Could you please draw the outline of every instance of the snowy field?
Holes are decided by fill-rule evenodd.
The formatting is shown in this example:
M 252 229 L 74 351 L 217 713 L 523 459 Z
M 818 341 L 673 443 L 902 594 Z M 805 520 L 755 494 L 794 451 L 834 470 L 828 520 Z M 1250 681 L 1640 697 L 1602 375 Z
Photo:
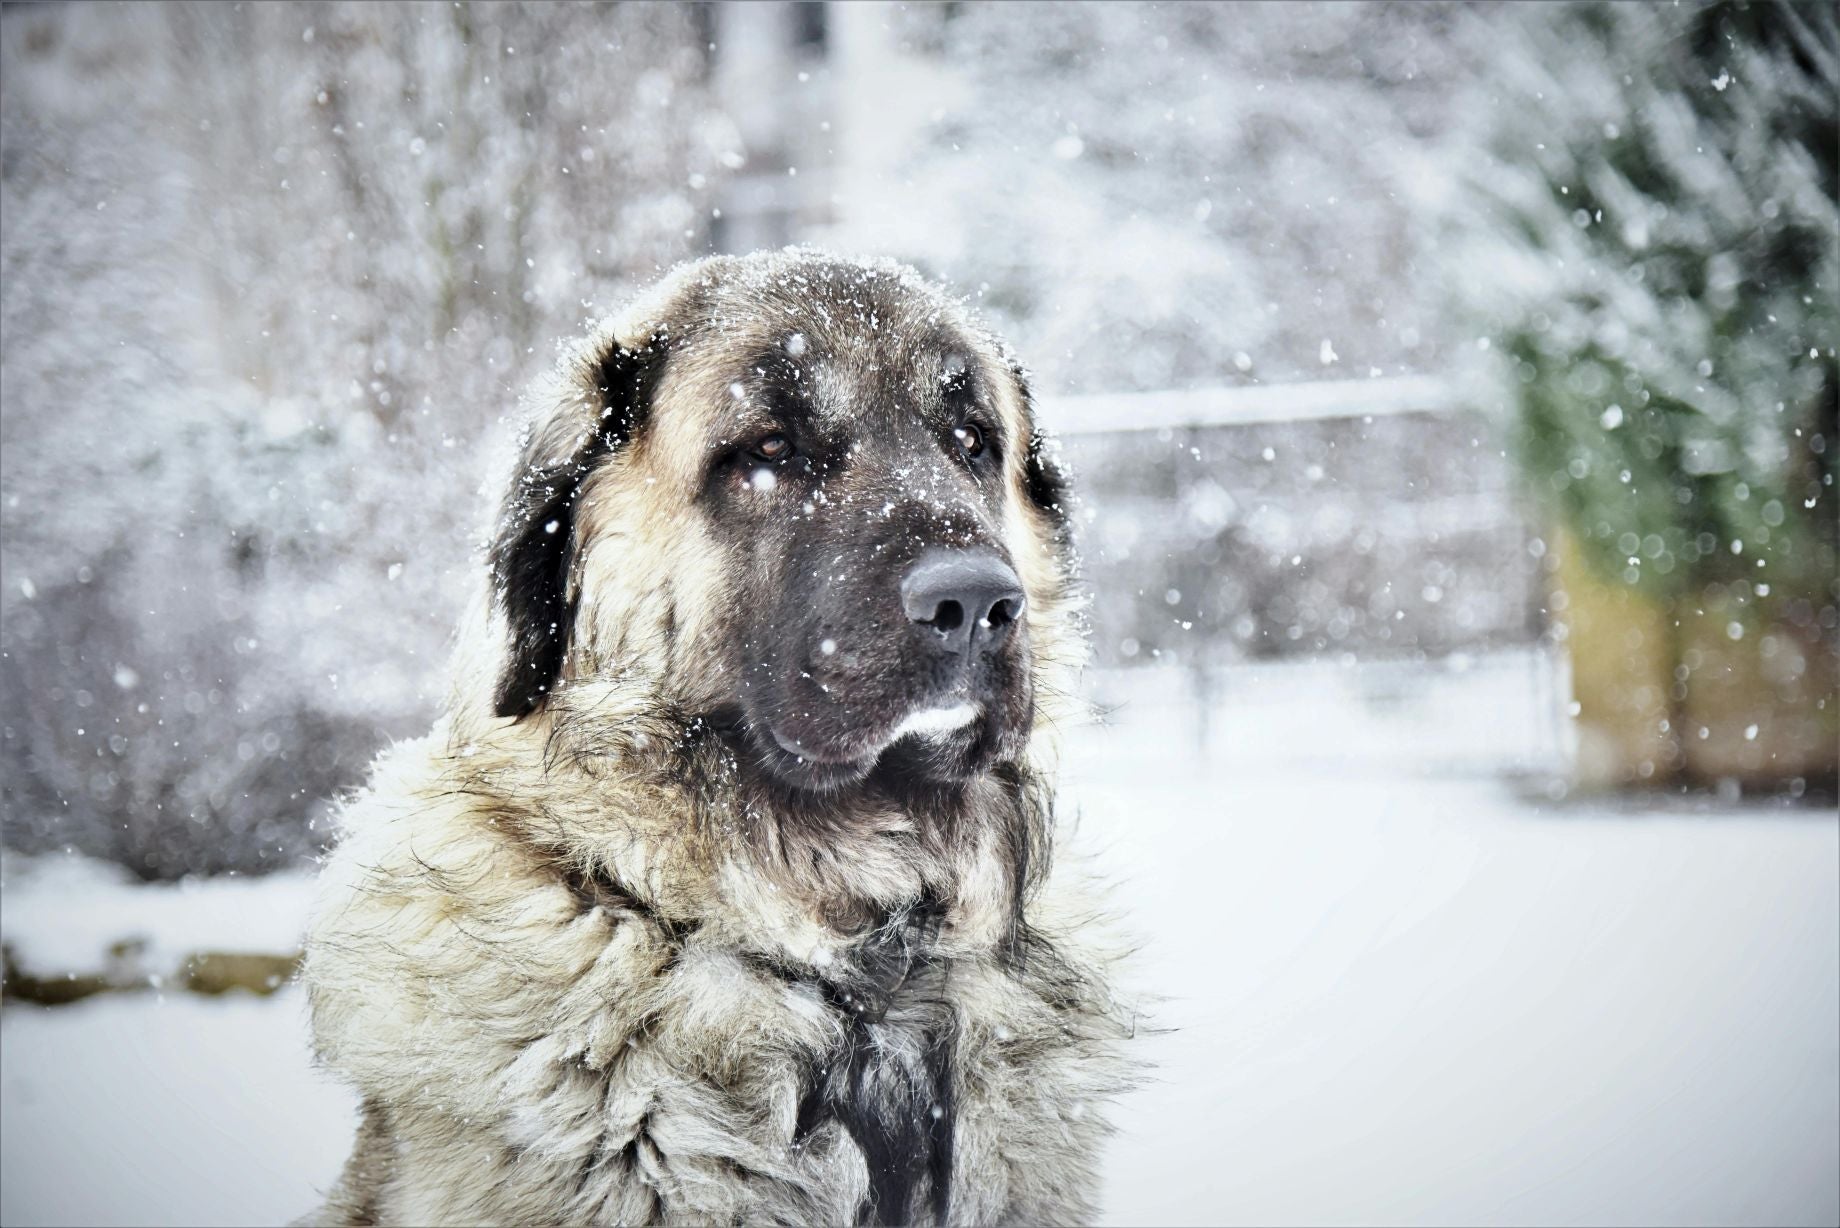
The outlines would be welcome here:
M 1108 1166 L 1108 1223 L 1835 1223 L 1840 1206 L 1840 826 L 1831 812 L 1684 800 L 1656 804 L 1553 802 L 1528 783 L 1557 745 L 1537 657 L 1465 661 L 1434 674 L 1312 666 L 1243 671 L 1218 688 L 1204 733 L 1176 675 L 1099 679 L 1113 726 L 1077 736 L 1069 808 L 1079 814 L 1078 843 L 1098 851 L 1145 943 L 1140 978 L 1159 995 L 1158 1080 L 1124 1105 Z M 338 1169 L 355 1119 L 351 1096 L 309 1066 L 302 995 L 292 988 L 267 999 L 114 995 L 59 1009 L 8 1008 L 0 1018 L 0 1219 L 7 1223 L 274 1224 L 302 1214 Z M 75 882 L 76 870 L 40 868 L 7 881 L 5 931 L 27 952 L 80 951 L 132 917 L 174 950 L 210 930 L 273 945 L 306 898 L 299 879 L 161 890 Z

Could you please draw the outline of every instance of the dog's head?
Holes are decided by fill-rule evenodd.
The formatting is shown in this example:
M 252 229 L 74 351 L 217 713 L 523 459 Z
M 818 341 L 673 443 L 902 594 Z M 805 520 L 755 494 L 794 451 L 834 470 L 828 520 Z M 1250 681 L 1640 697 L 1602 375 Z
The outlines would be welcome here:
M 725 732 L 749 767 L 797 789 L 829 791 L 882 771 L 941 781 L 965 779 L 1022 753 L 1046 670 L 1068 656 L 1070 556 L 1064 482 L 1036 427 L 1021 370 L 957 303 L 904 267 L 793 251 L 691 264 L 577 349 L 538 396 L 529 437 L 490 551 L 504 645 L 492 707 L 497 717 L 523 720 L 562 704 L 591 718 L 598 697 L 642 687 L 649 698 Z

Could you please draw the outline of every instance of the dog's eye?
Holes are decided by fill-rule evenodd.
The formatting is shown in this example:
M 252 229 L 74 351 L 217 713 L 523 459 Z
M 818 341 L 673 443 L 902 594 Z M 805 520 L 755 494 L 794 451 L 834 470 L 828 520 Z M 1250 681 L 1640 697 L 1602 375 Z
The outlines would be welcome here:
M 789 457 L 794 451 L 792 443 L 784 434 L 774 433 L 761 438 L 751 450 L 751 454 L 760 460 L 777 461 Z
M 979 428 L 968 423 L 955 428 L 953 433 L 954 437 L 964 454 L 969 458 L 974 458 L 982 454 L 985 444 L 983 435 Z

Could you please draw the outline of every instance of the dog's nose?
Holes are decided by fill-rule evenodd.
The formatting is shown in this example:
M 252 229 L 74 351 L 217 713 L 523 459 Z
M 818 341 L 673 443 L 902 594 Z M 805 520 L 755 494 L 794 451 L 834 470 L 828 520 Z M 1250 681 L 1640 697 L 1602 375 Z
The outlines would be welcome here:
M 950 651 L 961 654 L 989 652 L 1002 642 L 1025 608 L 1024 590 L 1015 571 L 992 552 L 984 550 L 934 550 L 922 555 L 903 577 L 900 587 L 903 608 L 909 619 L 938 633 Z

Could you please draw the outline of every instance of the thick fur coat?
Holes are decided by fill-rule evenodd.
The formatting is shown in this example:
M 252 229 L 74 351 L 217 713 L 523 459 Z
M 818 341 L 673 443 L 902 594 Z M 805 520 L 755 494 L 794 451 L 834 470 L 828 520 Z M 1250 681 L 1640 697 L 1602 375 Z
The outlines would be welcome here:
M 1034 423 L 1020 369 L 960 308 L 906 269 L 793 252 L 691 264 L 573 350 L 530 398 L 531 428 L 490 550 L 491 578 L 462 633 L 453 701 L 432 734 L 384 754 L 367 789 L 348 805 L 311 927 L 305 969 L 320 1057 L 362 1095 L 363 1121 L 348 1167 L 315 1219 L 328 1223 L 1076 1223 L 1093 1217 L 1106 1104 L 1134 1081 L 1134 1013 L 1112 988 L 1120 951 L 1080 878 L 1051 864 L 1053 728 L 1078 715 L 1070 697 L 1078 664 L 1064 490 Z M 899 734 L 908 658 L 891 658 L 873 589 L 875 560 L 900 556 L 910 542 L 983 543 L 1009 560 L 1027 596 L 1023 625 L 989 667 L 987 721 L 931 740 Z M 853 408 L 879 397 L 920 423 L 958 389 L 991 443 L 953 455 Z M 834 459 L 771 470 L 722 418 L 758 398 L 780 432 L 801 412 L 800 454 Z M 807 547 L 838 558 L 871 531 L 848 575 L 798 563 Z M 771 411 L 772 362 L 805 400 Z M 900 437 L 880 478 L 867 457 Z M 799 635 L 824 647 L 785 657 Z

